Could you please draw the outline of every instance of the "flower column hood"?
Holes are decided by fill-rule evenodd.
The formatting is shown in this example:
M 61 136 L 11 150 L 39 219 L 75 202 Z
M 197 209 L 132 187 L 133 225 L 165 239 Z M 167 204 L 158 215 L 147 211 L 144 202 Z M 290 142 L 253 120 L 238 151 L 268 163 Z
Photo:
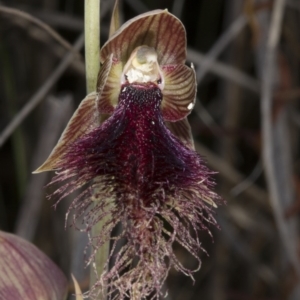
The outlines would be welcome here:
M 185 30 L 180 20 L 166 10 L 156 10 L 138 16 L 126 23 L 106 42 L 101 50 L 100 60 L 103 66 L 98 83 L 99 93 L 99 110 L 104 112 L 111 113 L 116 104 L 116 100 L 120 89 L 120 83 L 124 83 L 124 69 L 137 48 L 145 45 L 155 50 L 157 55 L 157 61 L 160 68 L 161 82 L 161 86 L 163 97 L 161 108 L 164 120 L 174 122 L 184 119 L 191 111 L 194 106 L 196 94 L 196 83 L 194 70 L 185 65 L 186 57 L 186 35 Z

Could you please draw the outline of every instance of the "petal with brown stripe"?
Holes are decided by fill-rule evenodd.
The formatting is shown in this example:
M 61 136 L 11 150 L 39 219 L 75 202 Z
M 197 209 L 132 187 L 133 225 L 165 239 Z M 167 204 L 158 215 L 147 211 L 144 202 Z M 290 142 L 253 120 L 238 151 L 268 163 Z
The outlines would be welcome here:
M 97 108 L 100 114 L 112 114 L 117 104 L 121 86 L 122 63 L 114 58 L 112 53 L 104 62 L 100 69 L 97 82 L 97 91 L 98 93 L 96 101 L 97 103 Z
M 104 45 L 101 50 L 100 59 L 102 63 L 112 52 L 118 60 L 122 61 L 123 65 L 126 63 L 134 49 L 139 46 L 144 45 L 155 48 L 158 54 L 158 61 L 160 65 L 183 64 L 186 59 L 186 36 L 185 29 L 180 20 L 166 10 L 155 10 L 140 15 L 130 20 L 121 26 Z
M 57 144 L 45 162 L 36 170 L 32 173 L 37 173 L 54 170 L 58 168 L 60 162 L 64 154 L 68 148 L 70 144 L 79 138 L 83 135 L 89 132 L 99 124 L 99 116 L 96 110 L 96 103 L 95 101 L 96 97 L 96 93 L 94 92 L 88 95 L 87 95 L 73 115 Z
M 191 128 L 187 119 L 188 118 L 185 118 L 181 120 L 176 122 L 166 122 L 165 121 L 166 125 L 173 134 L 182 141 L 184 145 L 194 150 L 195 150 Z
M 189 67 L 185 65 L 162 66 L 162 72 L 164 77 L 164 81 L 163 98 L 161 106 L 163 116 L 166 121 L 170 121 L 172 122 L 180 120 L 186 117 L 191 111 L 193 109 L 196 97 L 196 80 L 195 73 L 194 69 Z
M 63 300 L 67 298 L 68 290 L 68 281 L 63 273 L 48 257 L 32 244 L 16 235 L 1 231 L 0 232 L 0 300 L 17 300 L 24 299 L 37 300 L 41 299 L 48 300 Z

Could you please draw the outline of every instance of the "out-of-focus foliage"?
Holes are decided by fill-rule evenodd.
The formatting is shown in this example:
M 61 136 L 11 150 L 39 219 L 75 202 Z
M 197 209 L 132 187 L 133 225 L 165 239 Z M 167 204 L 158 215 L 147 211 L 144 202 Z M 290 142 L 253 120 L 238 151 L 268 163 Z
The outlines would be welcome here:
M 121 4 L 123 21 L 145 11 L 165 7 L 180 18 L 186 27 L 188 44 L 188 61 L 194 63 L 198 78 L 198 99 L 195 109 L 189 117 L 197 150 L 204 156 L 211 168 L 217 171 L 218 191 L 227 202 L 227 206 L 218 209 L 216 217 L 222 229 L 214 230 L 214 243 L 207 235 L 200 236 L 203 246 L 210 255 L 201 254 L 203 263 L 200 271 L 195 274 L 196 283 L 172 270 L 164 288 L 168 291 L 168 299 L 177 300 L 212 299 L 216 300 L 265 299 L 298 299 L 300 287 L 297 270 L 299 235 L 299 96 L 300 5 L 297 0 L 285 0 L 283 23 L 280 27 L 280 38 L 275 57 L 271 95 L 272 99 L 272 126 L 275 152 L 274 163 L 280 200 L 277 207 L 283 220 L 278 224 L 278 216 L 274 219 L 274 203 L 271 199 L 268 182 L 261 153 L 267 141 L 262 139 L 261 88 L 264 76 L 268 36 L 271 29 L 270 25 L 277 0 L 122 0 Z M 55 213 L 51 208 L 52 202 L 46 202 L 44 185 L 49 181 L 45 175 L 34 176 L 30 173 L 39 166 L 49 154 L 74 109 L 85 96 L 84 59 L 76 57 L 43 99 L 0 148 L 0 229 L 15 232 L 31 240 L 59 264 L 66 274 L 74 273 L 83 291 L 88 287 L 88 273 L 84 269 L 84 248 L 87 243 L 83 234 L 74 233 L 73 229 L 64 231 L 64 214 L 68 205 L 65 201 L 59 204 Z M 0 12 L 0 134 L 49 77 L 68 51 L 42 29 L 18 16 Z M 0 3 L 22 10 L 42 20 L 59 32 L 68 42 L 73 43 L 83 30 L 83 1 L 67 0 L 19 0 L 11 1 L 5 0 Z M 107 40 L 113 0 L 102 0 L 101 43 Z M 192 268 L 196 263 L 182 250 L 175 248 L 176 254 L 187 267 Z M 286 239 L 282 238 L 282 225 L 288 228 Z

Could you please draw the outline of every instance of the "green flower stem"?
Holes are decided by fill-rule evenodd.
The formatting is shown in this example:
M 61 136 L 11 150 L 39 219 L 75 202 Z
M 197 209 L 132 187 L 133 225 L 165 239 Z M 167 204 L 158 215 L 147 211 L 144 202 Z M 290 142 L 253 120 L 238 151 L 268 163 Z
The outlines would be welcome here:
M 85 0 L 85 52 L 86 74 L 87 93 L 90 93 L 96 90 L 97 77 L 100 65 L 99 59 L 100 55 L 100 0 Z M 97 252 L 95 256 L 95 265 L 96 271 L 93 266 L 91 266 L 90 281 L 90 288 L 94 285 L 97 280 L 97 275 L 100 276 L 103 272 L 108 258 L 109 252 L 109 242 L 101 247 Z M 102 220 L 102 221 L 95 225 L 92 230 L 92 237 L 96 237 L 100 235 L 103 230 L 103 227 L 106 220 Z M 105 290 L 100 299 L 103 300 L 106 298 L 106 294 Z
M 85 0 L 85 53 L 86 75 L 87 93 L 90 93 L 96 90 L 97 77 L 100 65 L 100 60 L 99 62 L 100 54 L 100 0 Z

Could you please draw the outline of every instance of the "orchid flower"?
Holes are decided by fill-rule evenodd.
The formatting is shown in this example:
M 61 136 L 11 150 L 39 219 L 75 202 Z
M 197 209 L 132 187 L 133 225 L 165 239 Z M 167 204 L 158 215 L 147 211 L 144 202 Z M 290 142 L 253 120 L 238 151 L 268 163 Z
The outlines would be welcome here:
M 118 22 L 113 18 L 112 27 L 116 29 L 102 48 L 100 56 L 101 67 L 98 77 L 97 90 L 84 99 L 70 121 L 53 151 L 45 162 L 36 172 L 55 170 L 56 175 L 51 182 L 62 184 L 52 195 L 58 197 L 58 201 L 76 190 L 80 189 L 80 194 L 74 200 L 69 210 L 75 212 L 75 219 L 82 218 L 87 231 L 101 219 L 108 218 L 101 236 L 93 237 L 91 242 L 95 251 L 108 240 L 112 240 L 109 260 L 115 263 L 101 275 L 98 282 L 90 292 L 89 297 L 97 297 L 103 286 L 108 287 L 108 296 L 112 299 L 140 299 L 148 296 L 159 297 L 162 285 L 171 266 L 191 277 L 194 270 L 189 270 L 182 265 L 173 252 L 172 246 L 175 241 L 192 254 L 200 263 L 199 252 L 202 248 L 198 236 L 198 230 L 208 230 L 210 224 L 217 225 L 214 216 L 214 209 L 221 200 L 212 190 L 214 183 L 210 176 L 214 173 L 205 166 L 202 158 L 195 151 L 187 117 L 194 106 L 196 94 L 196 81 L 193 67 L 186 66 L 186 35 L 184 27 L 180 20 L 166 10 L 155 10 L 133 18 L 117 29 Z M 119 226 L 118 234 L 113 236 L 111 231 Z

